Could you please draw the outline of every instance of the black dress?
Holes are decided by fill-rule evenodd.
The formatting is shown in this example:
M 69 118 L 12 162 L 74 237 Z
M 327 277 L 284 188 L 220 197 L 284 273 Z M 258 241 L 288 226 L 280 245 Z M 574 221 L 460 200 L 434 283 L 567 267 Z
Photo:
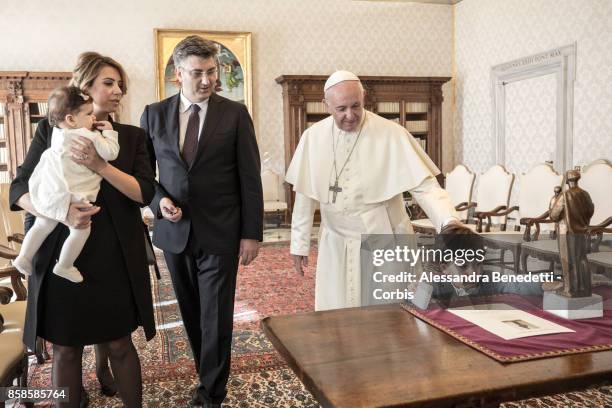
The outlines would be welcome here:
M 78 346 L 101 343 L 120 338 L 130 334 L 139 326 L 143 326 L 147 339 L 153 338 L 155 331 L 150 283 L 139 204 L 130 199 L 103 180 L 96 204 L 101 207 L 100 212 L 93 216 L 91 233 L 84 248 L 74 264 L 84 276 L 83 283 L 74 283 L 51 273 L 70 230 L 60 223 L 47 238 L 33 260 L 34 272 L 29 279 L 29 289 L 24 336 L 24 343 L 34 350 L 35 338 L 39 336 L 55 344 L 67 346 Z M 118 158 L 110 163 L 119 169 L 134 176 L 139 183 L 145 203 L 151 202 L 154 190 L 151 164 L 146 147 L 145 133 L 136 127 L 114 123 L 114 128 L 118 131 L 120 150 Z M 12 209 L 20 209 L 15 203 L 28 189 L 28 180 L 42 153 L 50 144 L 52 129 L 47 120 L 42 120 L 38 127 L 24 163 L 17 169 L 17 176 L 11 185 L 10 200 Z

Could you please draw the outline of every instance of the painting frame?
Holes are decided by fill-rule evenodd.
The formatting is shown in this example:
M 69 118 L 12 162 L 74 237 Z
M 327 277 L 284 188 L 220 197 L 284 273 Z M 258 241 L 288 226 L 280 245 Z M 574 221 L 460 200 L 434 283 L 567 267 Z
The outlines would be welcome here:
M 191 35 L 197 35 L 205 39 L 213 41 L 221 45 L 222 52 L 229 50 L 229 55 L 235 57 L 242 71 L 241 87 L 236 86 L 232 95 L 225 94 L 221 91 L 221 95 L 245 104 L 251 116 L 253 115 L 252 106 L 252 79 L 251 46 L 251 32 L 221 31 L 210 31 L 183 29 L 170 29 L 154 28 L 155 48 L 156 92 L 158 102 L 174 94 L 170 88 L 167 72 L 171 69 L 170 64 L 173 49 L 183 39 Z M 225 70 L 220 76 L 225 74 Z

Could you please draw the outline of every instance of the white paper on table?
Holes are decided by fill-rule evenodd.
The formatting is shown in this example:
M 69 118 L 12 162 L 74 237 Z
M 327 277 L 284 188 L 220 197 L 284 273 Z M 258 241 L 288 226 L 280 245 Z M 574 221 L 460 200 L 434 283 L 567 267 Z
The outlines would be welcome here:
M 519 338 L 551 334 L 573 332 L 575 331 L 565 327 L 502 303 L 495 304 L 488 304 L 476 305 L 458 308 L 450 308 L 448 311 L 504 339 L 509 340 Z

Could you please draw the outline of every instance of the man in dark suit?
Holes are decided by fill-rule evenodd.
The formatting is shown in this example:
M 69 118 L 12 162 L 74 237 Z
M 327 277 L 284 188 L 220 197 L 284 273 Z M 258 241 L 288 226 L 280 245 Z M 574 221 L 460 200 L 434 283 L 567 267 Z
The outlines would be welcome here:
M 260 171 L 260 159 L 251 117 L 244 105 L 214 94 L 218 76 L 217 45 L 197 36 L 188 36 L 177 45 L 173 53 L 176 74 L 182 88 L 179 94 L 145 107 L 140 126 L 149 133 L 151 156 L 157 160 L 159 182 L 150 208 L 156 216 L 153 239 L 154 244 L 162 249 L 171 275 L 179 306 L 192 349 L 200 383 L 192 397 L 192 405 L 218 407 L 225 397 L 230 368 L 230 352 L 232 337 L 234 299 L 238 261 L 247 266 L 256 256 L 263 233 L 263 198 Z

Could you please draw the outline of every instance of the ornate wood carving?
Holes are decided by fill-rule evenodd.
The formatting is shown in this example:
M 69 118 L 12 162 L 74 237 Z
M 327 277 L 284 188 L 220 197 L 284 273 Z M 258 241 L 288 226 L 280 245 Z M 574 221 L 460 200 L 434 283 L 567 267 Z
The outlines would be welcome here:
M 8 154 L 7 170 L 10 179 L 14 178 L 16 167 L 23 162 L 32 137 L 31 125 L 41 118 L 31 119 L 29 103 L 46 102 L 50 92 L 57 87 L 67 84 L 72 76 L 70 72 L 43 72 L 9 71 L 0 73 L 0 103 L 5 104 L 5 116 L 0 122 L 4 120 L 4 132 Z

